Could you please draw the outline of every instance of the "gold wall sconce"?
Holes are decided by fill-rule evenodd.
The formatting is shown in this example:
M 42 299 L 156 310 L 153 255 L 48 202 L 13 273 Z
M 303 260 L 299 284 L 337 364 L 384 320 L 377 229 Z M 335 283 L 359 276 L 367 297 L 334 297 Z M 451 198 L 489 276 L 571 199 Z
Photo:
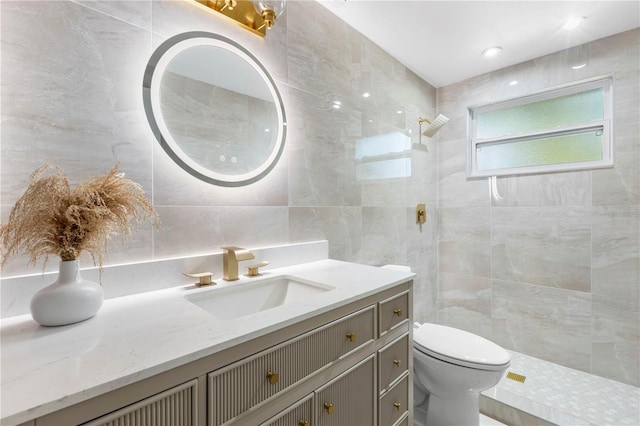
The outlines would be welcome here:
M 276 21 L 277 17 L 281 15 L 285 8 L 285 0 L 192 0 L 215 11 L 230 19 L 244 28 L 258 35 L 264 37 L 268 29 L 272 28 Z

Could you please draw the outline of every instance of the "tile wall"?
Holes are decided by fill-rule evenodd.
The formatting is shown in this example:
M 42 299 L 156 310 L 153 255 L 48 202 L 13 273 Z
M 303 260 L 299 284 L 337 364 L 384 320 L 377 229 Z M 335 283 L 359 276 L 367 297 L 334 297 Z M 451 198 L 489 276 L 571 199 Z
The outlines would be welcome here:
M 118 161 L 128 177 L 141 184 L 153 200 L 163 222 L 158 230 L 142 225 L 135 236 L 123 245 L 117 236 L 109 245 L 108 264 L 217 252 L 224 245 L 255 247 L 328 239 L 331 258 L 377 265 L 390 263 L 409 264 L 420 275 L 416 282 L 416 317 L 425 320 L 435 317 L 437 149 L 431 140 L 428 151 L 409 151 L 412 167 L 405 177 L 358 181 L 354 161 L 357 142 L 363 138 L 395 132 L 412 133 L 411 142 L 417 142 L 418 117 L 435 115 L 436 90 L 314 1 L 289 2 L 286 13 L 264 39 L 232 25 L 190 1 L 0 1 L 1 25 L 1 218 L 6 218 L 13 203 L 21 195 L 31 171 L 47 161 L 62 166 L 73 184 L 90 175 L 105 173 Z M 283 157 L 270 175 L 254 185 L 232 189 L 216 187 L 197 180 L 174 164 L 156 142 L 147 123 L 142 101 L 142 77 L 151 52 L 165 39 L 179 33 L 198 30 L 216 32 L 241 43 L 269 69 L 283 96 L 288 120 L 287 146 Z M 28 265 L 24 258 L 11 259 L 4 265 L 3 277 L 38 273 L 42 267 Z M 428 204 L 428 221 L 421 227 L 415 224 L 414 211 L 417 202 Z M 46 270 L 57 269 L 57 259 L 50 259 Z M 331 108 L 335 100 L 342 101 L 342 109 Z
M 484 335 L 507 348 L 563 365 L 638 386 L 640 382 L 640 126 L 640 30 L 636 29 L 584 45 L 589 54 L 587 67 L 576 71 L 569 67 L 570 49 L 438 89 L 438 110 L 453 120 L 441 130 L 438 148 L 438 321 Z M 497 201 L 490 198 L 488 180 L 469 181 L 465 179 L 466 115 L 468 106 L 485 104 L 608 73 L 614 74 L 614 123 L 615 167 L 610 169 L 518 177 L 498 178 L 498 189 L 504 200 Z M 514 79 L 520 84 L 509 86 Z
M 565 68 L 566 51 L 436 90 L 315 2 L 290 2 L 286 13 L 265 39 L 259 38 L 186 1 L 4 1 L 0 2 L 1 81 L 0 217 L 4 219 L 24 188 L 30 172 L 46 161 L 63 166 L 73 185 L 89 175 L 105 173 L 118 161 L 128 177 L 140 183 L 152 199 L 163 221 L 157 231 L 145 225 L 124 246 L 117 237 L 109 245 L 108 264 L 215 252 L 228 243 L 252 248 L 327 238 L 332 258 L 371 264 L 408 263 L 418 275 L 415 285 L 415 319 L 442 322 L 484 335 L 511 349 L 627 383 L 639 385 L 639 251 L 640 181 L 638 30 L 590 43 L 590 66 L 578 72 Z M 142 103 L 142 74 L 152 50 L 168 37 L 191 30 L 213 31 L 238 41 L 260 59 L 271 72 L 283 96 L 288 118 L 287 146 L 284 157 L 270 175 L 252 186 L 230 189 L 199 182 L 175 165 L 158 145 L 148 127 Z M 465 180 L 466 106 L 494 101 L 609 72 L 616 73 L 616 168 L 608 170 L 498 179 L 504 201 L 490 201 L 487 182 Z M 429 151 L 411 150 L 411 173 L 391 179 L 357 180 L 354 157 L 359 139 L 401 131 L 417 143 L 417 116 L 434 117 L 439 111 L 452 119 L 434 139 L 422 139 Z M 8 260 L 1 273 L 6 277 L 40 272 L 21 258 Z M 427 224 L 416 226 L 413 213 L 417 202 L 427 203 Z M 515 77 L 522 82 L 514 88 L 504 83 Z M 343 103 L 339 111 L 330 107 L 335 99 Z M 45 269 L 56 270 L 56 259 L 51 259 Z

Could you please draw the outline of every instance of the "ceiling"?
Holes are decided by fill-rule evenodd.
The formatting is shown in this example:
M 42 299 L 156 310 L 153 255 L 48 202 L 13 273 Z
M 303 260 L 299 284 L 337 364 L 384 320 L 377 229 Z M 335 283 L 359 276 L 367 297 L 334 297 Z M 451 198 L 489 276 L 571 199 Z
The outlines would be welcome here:
M 640 27 L 640 1 L 504 1 L 364 0 L 319 0 L 320 3 L 435 87 L 445 86 L 475 76 L 635 28 Z M 583 17 L 585 21 L 577 28 L 570 31 L 562 28 L 569 17 Z M 480 53 L 490 46 L 501 46 L 502 52 L 493 58 L 484 58 Z

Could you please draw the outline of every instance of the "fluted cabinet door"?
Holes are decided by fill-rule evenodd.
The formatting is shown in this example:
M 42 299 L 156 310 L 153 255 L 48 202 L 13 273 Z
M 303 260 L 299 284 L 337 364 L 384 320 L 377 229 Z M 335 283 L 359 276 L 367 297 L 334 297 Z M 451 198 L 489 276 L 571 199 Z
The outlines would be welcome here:
M 83 426 L 197 426 L 197 378 L 188 382 L 153 396 L 84 424 Z
M 309 394 L 293 406 L 264 423 L 260 426 L 312 426 L 313 404 L 313 394 Z
M 316 392 L 317 426 L 370 426 L 375 425 L 375 413 L 377 396 L 375 378 L 375 356 L 371 356 L 349 370 Z

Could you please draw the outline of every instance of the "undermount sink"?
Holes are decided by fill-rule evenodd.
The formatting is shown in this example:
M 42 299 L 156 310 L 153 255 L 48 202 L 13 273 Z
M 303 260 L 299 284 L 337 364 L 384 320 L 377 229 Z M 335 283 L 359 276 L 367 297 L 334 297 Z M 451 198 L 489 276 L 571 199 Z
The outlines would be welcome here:
M 208 291 L 196 293 L 185 296 L 187 300 L 208 312 L 216 318 L 224 320 L 232 320 L 281 306 L 306 302 L 318 295 L 335 289 L 335 287 L 301 280 L 286 276 L 275 276 L 277 277 L 264 278 L 251 282 L 245 282 L 235 283 L 223 288 L 212 288 Z

